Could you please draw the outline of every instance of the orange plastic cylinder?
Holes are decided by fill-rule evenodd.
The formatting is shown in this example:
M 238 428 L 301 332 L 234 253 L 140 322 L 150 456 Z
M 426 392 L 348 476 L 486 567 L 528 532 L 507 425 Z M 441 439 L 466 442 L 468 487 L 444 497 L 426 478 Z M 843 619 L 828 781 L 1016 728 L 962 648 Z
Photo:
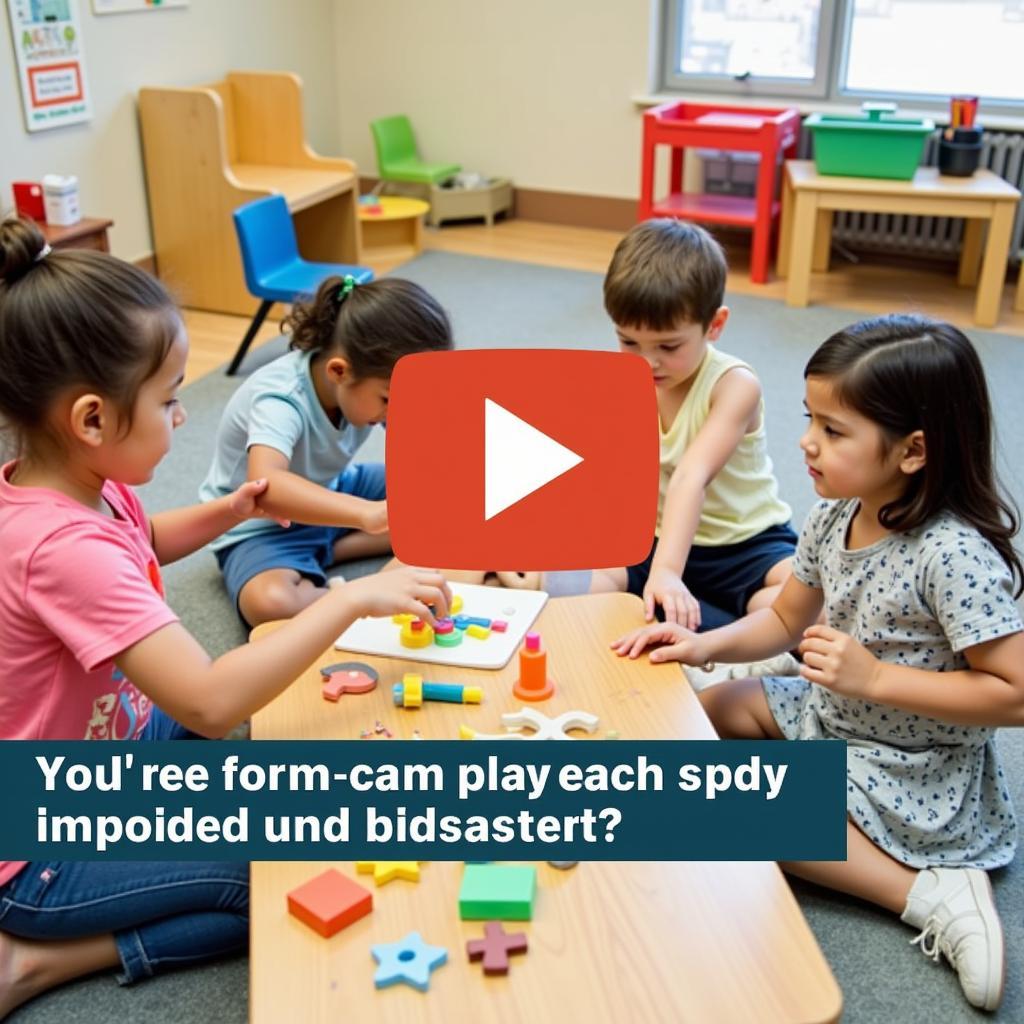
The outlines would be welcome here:
M 554 692 L 554 683 L 547 676 L 547 656 L 541 645 L 539 633 L 528 633 L 519 652 L 519 678 L 513 686 L 514 695 L 524 701 L 540 701 L 550 698 Z

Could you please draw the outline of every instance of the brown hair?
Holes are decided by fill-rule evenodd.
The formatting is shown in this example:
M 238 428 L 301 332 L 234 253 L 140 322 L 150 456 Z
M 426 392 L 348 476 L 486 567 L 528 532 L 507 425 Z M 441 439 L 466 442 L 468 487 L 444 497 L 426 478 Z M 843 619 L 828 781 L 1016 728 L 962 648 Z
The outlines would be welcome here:
M 357 380 L 372 377 L 389 379 L 400 356 L 420 351 L 452 349 L 452 334 L 449 319 L 438 302 L 416 283 L 398 278 L 385 278 L 361 285 L 347 286 L 345 279 L 336 276 L 324 280 L 312 301 L 297 304 L 283 324 L 293 332 L 290 347 L 294 349 L 340 352 L 348 361 Z
M 21 441 L 47 429 L 47 418 L 54 400 L 67 388 L 80 386 L 110 398 L 130 428 L 133 405 L 140 386 L 160 368 L 181 327 L 176 305 L 162 285 L 147 273 L 104 252 L 82 250 L 49 251 L 37 226 L 27 219 L 9 218 L 0 222 L 0 413 Z
M 683 321 L 699 323 L 706 330 L 723 302 L 728 264 L 721 246 L 707 231 L 696 225 L 670 218 L 647 220 L 633 227 L 617 245 L 604 280 L 605 309 L 615 324 L 653 330 L 671 330 Z
M 886 453 L 897 440 L 919 430 L 925 435 L 927 464 L 909 478 L 903 495 L 879 509 L 879 522 L 893 531 L 913 529 L 944 509 L 978 530 L 994 547 L 1015 577 L 1018 596 L 1024 588 L 1024 567 L 1011 542 L 1019 528 L 1019 513 L 1012 501 L 1004 496 L 993 466 L 993 437 L 991 408 L 985 377 L 977 352 L 967 337 L 954 326 L 920 316 L 896 314 L 866 319 L 834 334 L 818 348 L 806 365 L 804 377 L 823 377 L 833 385 L 840 402 L 880 426 Z

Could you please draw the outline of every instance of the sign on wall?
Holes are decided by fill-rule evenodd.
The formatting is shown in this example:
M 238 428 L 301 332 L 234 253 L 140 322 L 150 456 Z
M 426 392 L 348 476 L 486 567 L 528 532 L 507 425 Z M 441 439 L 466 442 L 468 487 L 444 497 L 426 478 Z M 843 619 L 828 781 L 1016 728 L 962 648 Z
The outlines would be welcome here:
M 33 132 L 89 120 L 92 114 L 86 79 L 81 30 L 77 6 L 74 0 L 8 0 L 12 42 L 15 50 L 27 130 Z

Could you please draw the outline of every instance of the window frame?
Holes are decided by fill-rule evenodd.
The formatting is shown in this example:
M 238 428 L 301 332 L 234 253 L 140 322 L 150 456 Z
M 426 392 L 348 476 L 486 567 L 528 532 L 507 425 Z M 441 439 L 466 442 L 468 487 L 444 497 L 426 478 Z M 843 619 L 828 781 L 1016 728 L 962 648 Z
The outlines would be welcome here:
M 659 51 L 658 91 L 667 95 L 684 94 L 704 94 L 763 100 L 785 100 L 804 99 L 842 106 L 857 106 L 862 102 L 882 99 L 895 101 L 902 106 L 939 114 L 948 110 L 949 93 L 905 93 L 889 91 L 851 89 L 844 85 L 848 67 L 855 0 L 822 0 L 814 80 L 804 83 L 783 79 L 754 76 L 741 80 L 725 75 L 688 74 L 671 70 L 679 65 L 683 9 L 688 0 L 660 0 L 657 30 Z M 1024 117 L 1024 96 L 1020 100 L 983 97 L 981 101 L 986 111 L 995 116 Z

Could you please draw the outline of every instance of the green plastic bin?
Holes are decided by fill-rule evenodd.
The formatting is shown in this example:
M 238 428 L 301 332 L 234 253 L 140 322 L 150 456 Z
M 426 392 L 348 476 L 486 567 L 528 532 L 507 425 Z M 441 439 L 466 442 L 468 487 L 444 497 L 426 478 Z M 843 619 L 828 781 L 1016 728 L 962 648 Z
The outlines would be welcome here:
M 805 121 L 805 126 L 813 135 L 816 167 L 821 174 L 910 180 L 919 166 L 926 138 L 934 131 L 934 121 L 924 118 L 897 117 L 895 104 L 864 104 L 862 115 L 811 114 Z

